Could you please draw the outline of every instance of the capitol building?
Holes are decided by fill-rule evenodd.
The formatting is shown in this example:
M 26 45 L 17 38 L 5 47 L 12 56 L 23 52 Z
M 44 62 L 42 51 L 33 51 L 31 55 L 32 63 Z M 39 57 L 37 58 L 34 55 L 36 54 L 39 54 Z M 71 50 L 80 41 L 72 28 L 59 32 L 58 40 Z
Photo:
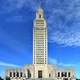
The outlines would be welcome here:
M 47 25 L 46 21 L 44 17 L 44 12 L 42 8 L 40 7 L 39 7 L 36 12 L 36 17 L 34 21 L 33 28 L 33 64 L 27 64 L 21 68 L 10 68 L 6 69 L 5 74 L 6 77 L 10 77 L 11 80 L 30 80 L 28 79 L 33 80 L 39 79 L 42 80 L 76 80 L 75 75 L 75 69 L 73 68 L 61 68 L 55 65 L 49 64 L 48 63 L 48 32 Z

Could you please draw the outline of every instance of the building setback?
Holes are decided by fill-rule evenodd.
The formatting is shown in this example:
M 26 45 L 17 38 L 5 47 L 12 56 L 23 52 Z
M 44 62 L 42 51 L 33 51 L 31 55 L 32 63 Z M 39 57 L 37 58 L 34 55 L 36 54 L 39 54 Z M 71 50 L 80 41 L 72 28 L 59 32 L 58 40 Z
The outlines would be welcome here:
M 36 12 L 36 17 L 34 21 L 33 32 L 33 64 L 29 65 L 27 63 L 24 67 L 20 68 L 12 68 L 6 69 L 6 77 L 10 77 L 11 79 L 12 80 L 19 80 L 34 79 L 45 79 L 47 80 L 47 79 L 51 80 L 49 79 L 54 80 L 52 79 L 59 80 L 73 80 L 77 79 L 75 77 L 75 70 L 72 68 L 61 68 L 55 65 L 48 64 L 48 36 L 47 25 L 46 21 L 44 17 L 44 12 L 42 8 L 40 6 Z

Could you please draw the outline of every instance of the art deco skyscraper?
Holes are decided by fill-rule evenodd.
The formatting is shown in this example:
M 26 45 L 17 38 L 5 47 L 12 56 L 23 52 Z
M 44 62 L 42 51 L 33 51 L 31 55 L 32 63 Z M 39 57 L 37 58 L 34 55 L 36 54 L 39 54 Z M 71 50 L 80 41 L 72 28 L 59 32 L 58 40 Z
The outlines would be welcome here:
M 23 67 L 24 68 L 18 68 L 20 69 L 16 68 L 15 69 L 13 68 L 7 69 L 6 72 L 6 77 L 10 77 L 11 80 L 28 80 L 26 79 L 31 80 L 76 80 L 75 75 L 75 70 L 71 68 L 59 68 L 58 66 L 54 65 L 48 64 L 48 42 L 47 27 L 46 20 L 44 18 L 44 14 L 43 9 L 39 7 L 36 13 L 36 17 L 34 21 L 33 34 L 33 66 L 31 63 L 30 65 L 28 64 Z
M 42 8 L 40 7 L 39 7 L 36 13 L 36 19 L 34 21 L 33 34 L 33 64 L 47 64 L 48 62 L 48 56 L 47 58 L 48 54 L 48 44 L 47 33 L 47 29 L 46 20 L 44 18 L 44 13 Z

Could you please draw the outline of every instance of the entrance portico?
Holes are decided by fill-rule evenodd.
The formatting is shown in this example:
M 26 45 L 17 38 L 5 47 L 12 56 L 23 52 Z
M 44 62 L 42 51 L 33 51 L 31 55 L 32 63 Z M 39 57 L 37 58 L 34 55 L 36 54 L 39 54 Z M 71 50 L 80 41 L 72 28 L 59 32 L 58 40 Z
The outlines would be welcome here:
M 38 78 L 42 78 L 42 70 L 38 70 Z

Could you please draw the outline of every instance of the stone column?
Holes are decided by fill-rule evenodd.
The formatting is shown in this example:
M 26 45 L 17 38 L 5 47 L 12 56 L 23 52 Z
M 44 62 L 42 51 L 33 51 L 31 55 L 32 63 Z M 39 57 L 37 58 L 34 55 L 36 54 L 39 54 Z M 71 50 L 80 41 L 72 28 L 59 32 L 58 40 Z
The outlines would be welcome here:
M 60 78 L 61 76 L 61 71 L 60 73 Z
M 12 75 L 11 78 L 15 77 L 13 75 L 13 70 L 10 71 Z
M 70 72 L 67 72 L 67 76 L 68 78 L 68 73 Z
M 19 78 L 21 78 L 21 71 L 19 70 L 18 74 L 19 72 Z

